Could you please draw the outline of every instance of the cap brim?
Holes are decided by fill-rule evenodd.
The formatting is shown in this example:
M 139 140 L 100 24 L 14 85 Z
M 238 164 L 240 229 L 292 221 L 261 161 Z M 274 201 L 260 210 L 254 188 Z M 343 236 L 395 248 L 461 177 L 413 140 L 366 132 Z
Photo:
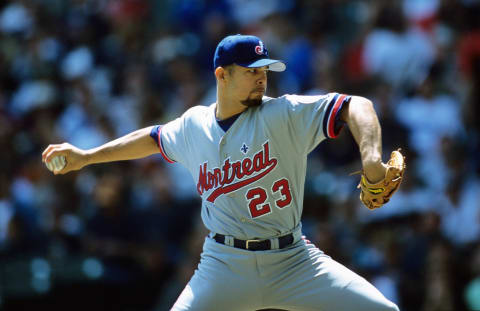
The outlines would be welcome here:
M 269 66 L 269 70 L 271 71 L 280 72 L 284 71 L 286 68 L 286 64 L 279 60 L 269 59 L 261 59 L 249 64 L 236 64 L 243 67 L 252 68 L 256 68 L 260 67 Z

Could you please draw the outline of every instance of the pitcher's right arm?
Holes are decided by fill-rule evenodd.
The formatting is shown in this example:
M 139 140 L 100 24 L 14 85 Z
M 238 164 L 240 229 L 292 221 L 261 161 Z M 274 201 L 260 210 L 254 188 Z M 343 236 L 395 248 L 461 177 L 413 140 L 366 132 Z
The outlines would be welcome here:
M 62 174 L 81 169 L 86 166 L 92 164 L 143 158 L 159 152 L 157 145 L 150 135 L 153 125 L 133 132 L 105 144 L 96 148 L 85 150 L 76 147 L 68 143 L 56 144 L 52 144 L 47 147 L 42 154 L 42 162 L 50 162 L 56 156 L 65 156 L 67 165 L 62 169 L 53 173 L 55 174 Z

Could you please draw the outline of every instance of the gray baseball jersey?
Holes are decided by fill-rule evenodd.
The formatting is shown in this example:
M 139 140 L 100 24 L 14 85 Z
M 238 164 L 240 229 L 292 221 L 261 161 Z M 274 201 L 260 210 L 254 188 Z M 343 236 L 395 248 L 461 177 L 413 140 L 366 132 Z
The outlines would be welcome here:
M 307 156 L 323 139 L 336 137 L 342 124 L 338 119 L 343 104 L 349 101 L 350 97 L 336 93 L 319 96 L 286 95 L 279 98 L 264 97 L 262 105 L 248 109 L 241 113 L 225 132 L 215 117 L 216 105 L 192 107 L 178 119 L 172 121 L 155 131 L 161 153 L 168 162 L 179 162 L 189 169 L 197 184 L 197 190 L 202 198 L 202 220 L 211 233 L 206 237 L 199 267 L 171 309 L 175 311 L 226 311 L 248 311 L 267 308 L 276 308 L 284 310 L 317 310 L 398 311 L 398 307 L 387 299 L 367 281 L 333 260 L 301 236 L 301 219 Z M 243 240 L 269 239 L 272 247 L 258 252 L 235 247 L 234 238 Z M 286 247 L 279 247 L 281 239 L 291 233 L 294 241 Z M 216 241 L 214 234 L 221 234 L 225 236 L 224 244 Z
M 334 93 L 321 96 L 307 96 L 287 95 L 277 98 L 264 97 L 262 105 L 245 110 L 225 133 L 215 119 L 215 105 L 194 107 L 185 112 L 183 116 L 167 124 L 160 129 L 161 152 L 169 162 L 177 161 L 187 167 L 197 183 L 197 190 L 202 198 L 202 219 L 209 231 L 233 236 L 240 239 L 269 238 L 290 232 L 299 226 L 302 210 L 307 154 L 325 138 L 336 136 L 335 121 L 342 105 L 350 97 Z

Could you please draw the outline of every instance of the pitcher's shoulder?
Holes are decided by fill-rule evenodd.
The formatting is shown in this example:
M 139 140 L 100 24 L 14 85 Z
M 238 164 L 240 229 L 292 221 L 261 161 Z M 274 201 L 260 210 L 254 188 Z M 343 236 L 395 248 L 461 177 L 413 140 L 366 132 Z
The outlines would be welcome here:
M 183 115 L 184 118 L 192 119 L 203 118 L 211 113 L 212 109 L 214 109 L 214 104 L 213 104 L 209 106 L 200 105 L 194 106 L 185 111 Z
M 287 103 L 293 104 L 298 103 L 311 103 L 316 102 L 323 99 L 327 99 L 332 94 L 328 93 L 330 94 L 309 95 L 287 94 L 277 97 L 270 97 L 264 96 L 263 99 L 262 105 L 266 106 L 275 105 L 279 105 Z
M 262 99 L 262 104 L 260 107 L 264 109 L 274 109 L 278 106 L 284 104 L 285 104 L 285 102 L 289 100 L 288 97 L 290 95 L 286 94 L 278 97 L 272 97 L 264 96 Z
M 277 97 L 275 97 L 263 96 L 262 101 L 262 105 L 272 105 L 277 104 L 287 99 L 285 98 L 289 95 L 287 94 Z

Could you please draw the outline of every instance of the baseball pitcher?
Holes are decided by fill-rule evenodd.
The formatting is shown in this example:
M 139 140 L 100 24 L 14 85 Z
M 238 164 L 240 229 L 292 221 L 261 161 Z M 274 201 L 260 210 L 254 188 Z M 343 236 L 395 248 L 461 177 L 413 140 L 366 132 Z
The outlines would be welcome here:
M 226 311 L 241 311 L 271 308 L 290 310 L 318 310 L 393 311 L 399 309 L 367 281 L 331 258 L 302 237 L 301 219 L 303 203 L 307 156 L 323 139 L 336 138 L 344 124 L 348 125 L 359 147 L 363 169 L 359 184 L 361 201 L 370 209 L 381 207 L 400 185 L 404 169 L 404 160 L 399 151 L 394 151 L 388 163 L 382 163 L 381 129 L 371 102 L 365 98 L 335 93 L 315 96 L 285 95 L 277 98 L 265 97 L 268 71 L 283 71 L 287 68 L 283 62 L 269 58 L 265 44 L 256 36 L 235 35 L 224 38 L 218 45 L 214 57 L 214 72 L 217 83 L 217 101 L 209 106 L 196 106 L 186 111 L 181 117 L 165 124 L 143 128 L 92 150 L 82 150 L 67 143 L 48 146 L 41 157 L 54 174 L 63 174 L 97 163 L 142 158 L 158 152 L 170 163 L 179 162 L 190 171 L 202 200 L 201 217 L 210 234 L 206 238 L 198 268 L 171 310 Z

